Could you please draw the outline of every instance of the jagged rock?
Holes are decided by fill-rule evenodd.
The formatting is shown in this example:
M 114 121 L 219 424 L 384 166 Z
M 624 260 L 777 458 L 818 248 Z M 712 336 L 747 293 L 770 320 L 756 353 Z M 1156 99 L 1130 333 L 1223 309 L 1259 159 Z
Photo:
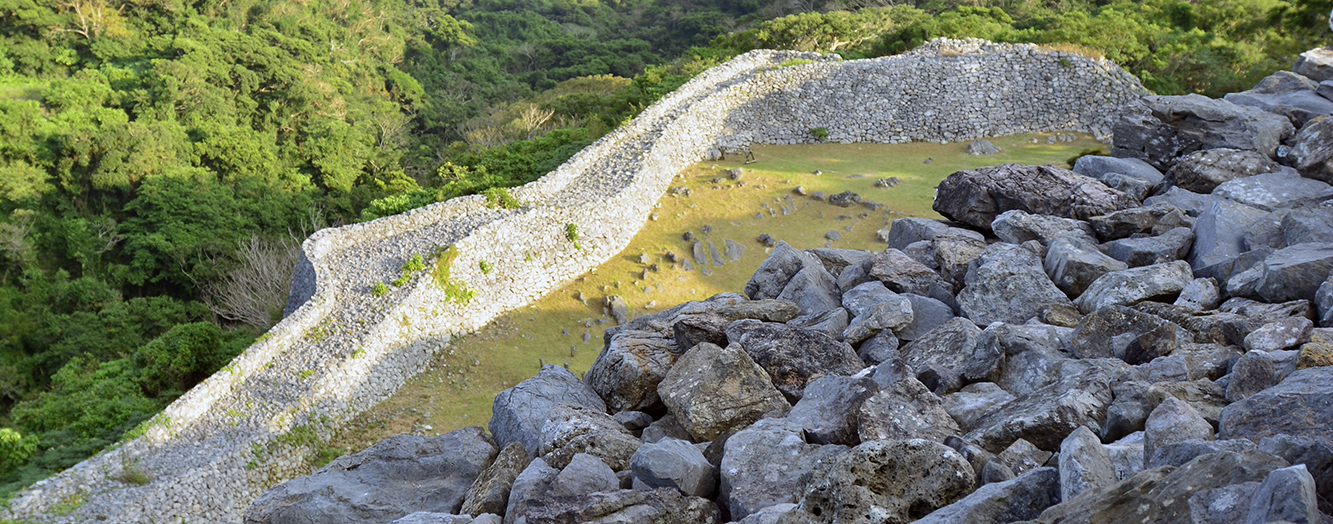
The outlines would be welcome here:
M 911 522 L 967 496 L 974 488 L 974 472 L 966 460 L 955 451 L 942 444 L 915 439 L 864 442 L 830 461 L 813 469 L 796 511 L 787 515 L 781 522 L 847 523 L 872 521 L 889 522 Z
M 835 280 L 821 264 L 815 263 L 806 267 L 794 275 L 776 298 L 793 302 L 800 308 L 801 314 L 809 314 L 822 312 L 840 306 L 840 294 Z
M 1093 282 L 1073 303 L 1086 314 L 1104 307 L 1130 305 L 1141 301 L 1169 297 L 1173 299 L 1194 277 L 1189 263 L 1182 261 L 1170 262 L 1106 273 Z
M 1003 150 L 986 140 L 977 140 L 968 144 L 965 152 L 970 155 L 990 155 L 999 153 Z
M 964 236 L 943 235 L 935 237 L 932 243 L 934 250 L 934 259 L 942 277 L 956 288 L 962 287 L 970 266 L 985 250 L 987 246 L 984 240 Z
M 860 439 L 855 442 L 916 438 L 940 442 L 951 436 L 959 436 L 961 432 L 955 421 L 944 408 L 943 401 L 913 377 L 906 377 L 880 390 L 862 402 L 857 413 L 850 417 L 853 423 L 860 422 L 856 432 Z
M 618 326 L 626 324 L 630 321 L 628 310 L 628 305 L 623 297 L 613 295 L 605 298 L 605 305 L 609 310 L 611 316 Z
M 1130 434 L 1110 444 L 1105 445 L 1105 449 L 1115 469 L 1117 481 L 1122 481 L 1142 471 L 1145 463 L 1143 449 L 1143 432 L 1139 431 Z
M 1277 385 L 1226 406 L 1221 412 L 1219 435 L 1225 438 L 1248 438 L 1253 441 L 1283 433 L 1291 435 L 1328 439 L 1333 433 L 1333 367 L 1316 367 L 1296 371 Z
M 1151 408 L 1155 408 L 1169 396 L 1185 402 L 1193 408 L 1215 428 L 1218 423 L 1222 410 L 1228 403 L 1225 397 L 1225 389 L 1220 385 L 1206 378 L 1187 382 L 1164 382 L 1153 384 L 1147 391 L 1148 404 Z
M 713 310 L 716 314 L 730 321 L 745 319 L 752 319 L 767 322 L 787 322 L 797 317 L 800 313 L 799 306 L 792 301 L 774 299 L 725 301 Z M 735 295 L 733 294 L 718 294 L 708 300 L 711 301 L 723 295 Z
M 244 521 L 252 524 L 299 522 L 389 522 L 414 512 L 457 513 L 471 484 L 496 456 L 497 448 L 481 427 L 469 427 L 431 438 L 399 434 L 384 439 L 362 452 L 337 458 L 311 475 L 285 482 L 263 493 L 245 510 Z
M 1020 438 L 1011 444 L 996 456 L 996 461 L 1004 465 L 1015 474 L 1020 475 L 1040 467 L 1049 462 L 1054 453 L 1037 448 L 1032 443 Z
M 502 518 L 495 514 L 487 513 L 476 516 L 462 515 L 434 512 L 416 512 L 393 521 L 391 524 L 502 524 Z
M 520 443 L 512 442 L 502 449 L 492 463 L 482 471 L 467 490 L 459 514 L 478 516 L 484 514 L 503 514 L 507 506 L 512 485 L 517 477 L 529 464 L 532 460 Z
M 1312 321 L 1305 317 L 1289 317 L 1287 318 L 1266 324 L 1247 335 L 1244 340 L 1244 346 L 1247 351 L 1271 351 L 1282 350 L 1297 347 L 1309 341 L 1314 326 Z
M 955 317 L 953 309 L 948 305 L 936 299 L 918 295 L 905 293 L 900 296 L 909 300 L 913 314 L 911 322 L 896 331 L 897 337 L 908 342 L 915 340 Z
M 1118 482 L 1114 466 L 1102 443 L 1094 432 L 1086 427 L 1078 427 L 1063 440 L 1060 447 L 1059 474 L 1060 501 L 1069 501 L 1086 489 L 1107 487 Z
M 1046 509 L 1032 524 L 1108 522 L 1120 523 L 1139 522 L 1190 522 L 1190 495 L 1241 483 L 1262 481 L 1272 470 L 1287 466 L 1281 459 L 1258 451 L 1243 453 L 1219 453 L 1202 456 L 1179 468 L 1164 467 L 1143 471 L 1112 486 L 1085 491 L 1073 500 Z
M 748 425 L 769 411 L 789 407 L 788 403 L 774 387 L 768 374 L 735 344 L 724 348 L 705 342 L 685 353 L 658 386 L 658 392 L 670 412 L 697 442 L 709 441 L 729 429 Z
M 1151 463 L 1155 450 L 1173 443 L 1194 439 L 1214 440 L 1213 428 L 1195 409 L 1185 402 L 1169 396 L 1153 410 L 1145 422 L 1144 457 Z
M 962 499 L 938 510 L 915 522 L 919 524 L 950 524 L 967 522 L 978 523 L 988 523 L 1013 522 L 1035 518 L 1045 509 L 1059 502 L 1059 473 L 1053 468 L 1038 468 L 1016 478 L 1000 482 L 986 484 Z
M 543 460 L 552 467 L 563 468 L 576 454 L 587 453 L 601 460 L 617 471 L 627 469 L 629 460 L 635 450 L 642 442 L 631 434 L 618 421 L 602 412 L 594 412 L 580 406 L 557 405 L 541 428 Z
M 1087 220 L 1100 240 L 1107 241 L 1128 237 L 1138 234 L 1158 234 L 1176 227 L 1191 227 L 1195 221 L 1182 209 L 1165 201 L 1155 204 L 1125 209 L 1104 215 L 1091 217 Z
M 551 482 L 546 495 L 552 497 L 576 496 L 603 491 L 615 490 L 619 488 L 619 481 L 614 471 L 602 461 L 594 456 L 583 453 L 577 453 L 572 456 L 569 462 Z
M 673 488 L 659 488 L 651 491 L 617 490 L 570 496 L 540 498 L 528 507 L 522 519 L 528 524 L 561 524 L 631 522 L 649 524 L 716 524 L 722 522 L 720 511 L 712 502 L 702 498 L 688 496 Z
M 1220 452 L 1229 452 L 1242 453 L 1250 450 L 1257 449 L 1255 444 L 1246 439 L 1213 440 L 1209 439 L 1190 439 L 1166 444 L 1159 448 L 1154 449 L 1151 457 L 1145 457 L 1145 470 L 1165 466 L 1181 466 L 1200 456 Z
M 1137 202 L 1122 192 L 1110 188 L 1095 179 L 1053 166 L 1028 166 L 1013 164 L 1002 165 L 955 172 L 943 181 L 938 188 L 933 209 L 948 218 L 983 229 L 989 230 L 996 217 L 1003 212 L 1016 209 L 1036 214 L 1050 215 L 1081 220 L 1137 205 Z
M 960 388 L 962 384 L 961 377 L 976 346 L 981 330 L 970 320 L 960 317 L 955 317 L 917 339 L 900 348 L 903 360 L 915 370 L 918 378 L 934 391 L 942 394 Z
M 1324 242 L 1300 244 L 1277 250 L 1262 261 L 1262 275 L 1255 288 L 1258 295 L 1266 301 L 1275 303 L 1301 299 L 1314 300 L 1317 289 L 1333 274 L 1333 243 Z
M 784 503 L 766 507 L 738 521 L 738 524 L 779 524 L 783 516 L 795 510 L 797 505 L 793 503 Z
M 818 258 L 829 273 L 833 275 L 838 275 L 848 267 L 863 267 L 869 264 L 874 258 L 874 253 L 853 249 L 817 248 L 806 251 Z
M 930 295 L 933 287 L 946 285 L 938 273 L 913 259 L 897 249 L 890 248 L 875 254 L 869 267 L 868 276 L 880 281 L 891 291 L 898 293 L 910 293 L 920 295 Z
M 1317 497 L 1313 478 L 1303 464 L 1276 469 L 1267 476 L 1253 495 L 1249 509 L 1247 523 L 1290 522 L 1294 524 L 1319 524 L 1326 521 L 1317 508 Z
M 1018 398 L 994 383 L 986 382 L 980 382 L 967 385 L 959 391 L 947 395 L 942 398 L 944 409 L 958 424 L 964 430 L 971 430 L 977 421 L 1004 405 Z
M 1041 449 L 1050 451 L 1057 450 L 1063 438 L 1079 426 L 1086 426 L 1097 431 L 1105 420 L 1107 407 L 1112 401 L 1108 377 L 1101 371 L 1065 377 L 1061 380 L 1008 403 L 977 421 L 964 438 L 996 453 L 1021 438 L 1029 441 Z
M 1291 71 L 1317 82 L 1333 79 L 1333 49 L 1322 47 L 1309 50 L 1300 54 Z
M 1196 193 L 1212 193 L 1217 186 L 1234 179 L 1275 172 L 1281 167 L 1266 155 L 1258 152 L 1221 148 L 1193 152 L 1183 157 L 1166 175 L 1165 182 Z
M 1263 451 L 1281 457 L 1293 465 L 1304 465 L 1314 479 L 1317 493 L 1327 502 L 1333 500 L 1333 444 L 1330 440 L 1281 434 L 1261 439 L 1258 448 Z M 1320 509 L 1326 512 L 1331 508 L 1326 505 Z
M 1333 183 L 1333 119 L 1323 118 L 1307 123 L 1290 141 L 1291 149 L 1288 155 L 1291 164 L 1302 176 L 1328 183 Z
M 543 453 L 543 428 L 559 404 L 578 406 L 597 412 L 606 412 L 606 405 L 596 392 L 563 367 L 552 365 L 544 365 L 537 375 L 499 393 L 493 403 L 493 415 L 488 427 L 498 446 L 506 446 L 511 442 L 520 442 L 529 454 L 536 455 Z
M 1088 222 L 1053 216 L 1033 214 L 1020 210 L 1010 210 L 998 215 L 991 225 L 994 234 L 1003 241 L 1015 244 L 1021 244 L 1030 240 L 1037 240 L 1048 247 L 1054 239 L 1067 238 L 1083 241 L 1090 244 L 1097 244 L 1092 227 Z
M 754 361 L 766 371 L 774 386 L 790 399 L 799 400 L 802 391 L 809 379 L 816 374 L 850 376 L 861 370 L 864 365 L 850 345 L 818 332 L 792 328 L 784 324 L 766 323 L 753 320 L 740 320 L 731 324 L 727 330 L 728 339 L 734 344 L 738 344 Z
M 964 371 L 964 378 L 969 381 L 992 380 L 1014 395 L 1023 395 L 1044 387 L 1060 378 L 1062 367 L 1068 357 L 1063 351 L 1072 339 L 1074 329 L 1041 324 L 1029 324 L 1021 325 L 996 323 L 989 326 L 982 332 L 972 356 Z
M 832 195 L 828 197 L 828 203 L 834 205 L 842 207 L 849 207 L 861 203 L 863 199 L 856 193 L 849 191 L 845 191 L 838 194 Z
M 673 346 L 660 345 L 656 353 L 663 362 L 654 362 L 642 357 L 623 362 L 622 366 L 637 366 L 641 368 L 651 368 L 658 383 L 678 355 L 698 344 L 704 342 L 720 345 L 726 345 L 725 328 L 731 321 L 719 315 L 713 314 L 691 315 L 678 321 L 671 328 L 674 344 Z M 655 390 L 654 381 L 644 381 L 640 388 L 650 388 Z M 585 380 L 592 386 L 594 381 L 591 370 Z M 609 395 L 594 385 L 595 389 L 605 398 Z M 616 402 L 608 402 L 608 407 L 617 410 Z M 595 361 L 594 369 L 598 367 Z M 654 391 L 651 395 L 656 396 Z
M 1240 357 L 1232 368 L 1229 378 L 1226 396 L 1228 401 L 1237 402 L 1273 386 L 1277 382 L 1278 376 L 1276 365 L 1273 360 L 1266 352 L 1258 351 L 1252 351 Z
M 1321 206 L 1317 207 L 1275 211 L 1272 215 L 1281 215 L 1281 220 L 1276 229 L 1278 234 L 1273 236 L 1281 241 L 1269 246 L 1276 250 L 1298 244 L 1310 242 L 1333 242 L 1333 206 Z M 1247 243 L 1251 239 L 1247 234 Z
M 842 334 L 842 338 L 849 344 L 856 344 L 884 330 L 896 330 L 907 326 L 913 319 L 912 303 L 906 298 L 888 290 L 881 282 L 872 281 L 860 285 L 848 291 L 843 298 L 843 305 L 854 317 Z
M 1190 228 L 1179 227 L 1157 236 L 1121 239 L 1106 243 L 1106 253 L 1112 258 L 1124 262 L 1130 267 L 1138 267 L 1180 260 L 1189 253 L 1195 236 Z
M 1245 482 L 1208 490 L 1191 495 L 1188 502 L 1191 520 L 1191 524 L 1244 524 L 1251 500 L 1260 483 L 1256 482 Z
M 1240 106 L 1224 100 L 1216 100 L 1200 95 L 1193 94 L 1181 96 L 1149 96 L 1131 103 L 1122 109 L 1119 119 L 1113 126 L 1113 156 L 1142 159 L 1161 170 L 1168 170 L 1183 156 L 1198 150 L 1225 148 L 1257 151 L 1272 158 L 1281 141 L 1294 133 L 1294 127 L 1287 118 L 1250 107 Z
M 505 524 L 513 524 L 520 515 L 525 515 L 529 507 L 535 503 L 546 494 L 551 483 L 559 473 L 557 469 L 550 467 L 540 458 L 536 458 L 516 477 L 513 483 L 505 513 Z
M 644 412 L 634 411 L 622 411 L 612 415 L 613 419 L 620 423 L 626 430 L 633 432 L 638 432 L 650 426 L 653 422 L 652 416 Z
M 771 418 L 761 420 L 728 438 L 720 468 L 721 478 L 719 503 L 726 505 L 733 519 L 742 519 L 764 508 L 780 504 L 796 502 L 801 495 L 802 476 L 821 463 L 828 461 L 848 450 L 845 446 L 808 444 L 803 440 L 801 427 L 785 419 Z
M 691 335 L 697 336 L 694 331 L 677 329 L 675 340 L 658 331 L 642 330 L 622 330 L 608 334 L 609 340 L 585 376 L 584 381 L 599 397 L 605 400 L 607 408 L 612 412 L 631 410 L 651 410 L 661 405 L 656 390 L 658 384 L 682 352 L 692 346 L 680 346 L 682 334 L 688 343 Z M 702 326 L 708 322 L 707 317 L 691 317 L 676 324 L 697 323 Z M 718 316 L 716 322 L 727 322 Z M 595 408 L 595 404 L 585 404 Z
M 894 359 L 901 359 L 901 354 L 899 350 L 900 340 L 890 331 L 881 331 L 880 333 L 861 343 L 857 350 L 858 357 L 867 365 L 876 365 Z
M 780 242 L 760 265 L 746 285 L 744 291 L 746 296 L 756 300 L 761 299 L 774 299 L 779 297 L 795 275 L 808 267 L 816 267 L 823 269 L 822 263 L 813 255 L 793 248 L 785 242 Z
M 1173 352 L 1183 343 L 1192 341 L 1193 337 L 1181 327 L 1160 317 L 1122 306 L 1107 306 L 1099 309 L 1084 317 L 1077 328 L 1072 332 L 1070 341 L 1075 355 L 1083 359 L 1116 357 L 1130 364 L 1142 364 Z
M 850 317 L 846 309 L 839 307 L 819 313 L 799 316 L 787 322 L 788 325 L 794 328 L 819 332 L 834 338 L 841 338 L 849 325 Z M 722 337 L 725 341 L 725 331 Z
M 1042 311 L 1050 306 L 1071 305 L 1069 299 L 1055 285 L 1042 268 L 1041 259 L 1027 249 L 1009 244 L 992 244 L 977 258 L 975 267 L 968 271 L 965 280 L 966 286 L 956 295 L 961 313 L 979 325 L 987 325 L 995 321 L 1021 324 L 1032 318 L 1040 317 Z
M 1184 286 L 1174 305 L 1183 307 L 1200 312 L 1215 309 L 1220 305 L 1221 297 L 1216 280 L 1211 278 L 1196 278 Z
M 675 416 L 669 413 L 657 420 L 652 422 L 642 433 L 642 441 L 646 443 L 654 443 L 666 438 L 671 438 L 685 440 L 693 438 L 688 431 L 686 431 Z
M 946 222 L 924 218 L 910 217 L 894 219 L 890 227 L 887 241 L 890 248 L 902 250 L 911 244 L 921 241 L 930 241 L 941 235 L 961 236 L 967 238 L 983 241 L 985 237 L 980 233 L 970 230 L 952 226 Z
M 679 489 L 688 495 L 709 498 L 717 487 L 717 469 L 707 461 L 702 452 L 688 441 L 668 438 L 654 443 L 642 445 L 635 453 L 630 462 L 634 478 L 634 490 L 649 490 L 662 487 Z
M 1287 71 L 1278 71 L 1264 79 L 1252 89 L 1244 92 L 1226 94 L 1224 99 L 1240 105 L 1253 107 L 1285 116 L 1299 129 L 1311 120 L 1333 113 L 1333 101 L 1318 95 L 1318 82 L 1304 76 Z
M 1243 353 L 1237 346 L 1214 344 L 1198 344 L 1186 343 L 1171 354 L 1138 366 L 1138 373 L 1145 380 L 1152 382 L 1177 381 L 1196 381 L 1203 378 L 1214 380 L 1219 379 L 1229 372 L 1229 367 Z
M 1079 296 L 1094 280 L 1107 273 L 1127 269 L 1128 265 L 1105 254 L 1096 248 L 1095 244 L 1090 244 L 1066 238 L 1061 238 L 1050 242 L 1043 265 L 1044 270 L 1055 285 L 1069 296 Z
M 1220 202 L 1227 202 L 1228 200 L 1219 196 L 1208 194 L 1199 194 L 1177 187 L 1173 186 L 1163 193 L 1146 198 L 1143 202 L 1145 206 L 1150 206 L 1168 205 L 1183 210 L 1187 217 L 1197 218 L 1215 203 Z
M 816 444 L 830 444 L 857 445 L 861 440 L 858 436 L 858 411 L 866 400 L 879 392 L 879 385 L 867 377 L 854 377 L 833 376 L 816 379 L 808 384 L 801 399 L 788 413 L 786 418 L 802 428 L 808 442 Z
M 1259 209 L 1228 201 L 1213 203 L 1196 221 L 1193 230 L 1195 236 L 1189 261 L 1194 269 L 1200 272 L 1200 276 L 1216 278 L 1220 282 L 1225 282 L 1233 272 L 1232 267 L 1238 257 L 1249 249 L 1244 240 L 1245 234 L 1249 227 L 1265 217 L 1265 213 Z
M 1138 180 L 1143 182 L 1143 186 L 1150 187 L 1158 185 L 1163 179 L 1163 174 L 1150 164 L 1137 158 L 1121 158 L 1092 155 L 1085 155 L 1076 161 L 1073 169 L 1075 173 L 1094 178 L 1112 187 L 1116 187 L 1118 180 L 1126 178 Z
M 1317 204 L 1333 197 L 1333 188 L 1326 183 L 1300 176 L 1297 172 L 1291 169 L 1283 169 L 1275 172 L 1234 179 L 1219 185 L 1211 194 L 1233 200 L 1240 203 L 1268 211 L 1280 208 Z

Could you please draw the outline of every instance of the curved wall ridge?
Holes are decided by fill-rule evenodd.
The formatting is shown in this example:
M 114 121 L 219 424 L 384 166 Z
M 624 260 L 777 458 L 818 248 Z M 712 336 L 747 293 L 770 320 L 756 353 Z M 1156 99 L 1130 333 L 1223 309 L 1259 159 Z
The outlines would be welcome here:
M 263 491 L 284 480 L 311 473 L 307 459 L 318 437 L 326 437 L 350 418 L 391 395 L 438 354 L 449 351 L 452 337 L 477 330 L 500 314 L 525 305 L 614 256 L 630 242 L 674 177 L 689 165 L 717 154 L 719 147 L 738 148 L 753 143 L 813 143 L 810 127 L 827 127 L 831 139 L 847 142 L 942 141 L 1037 131 L 1082 131 L 1104 136 L 1119 106 L 1146 93 L 1135 79 L 1110 63 L 1023 45 L 999 45 L 978 41 L 937 40 L 899 57 L 843 62 L 835 56 L 755 50 L 704 72 L 538 180 L 511 191 L 525 206 L 516 210 L 490 210 L 481 196 L 464 197 L 365 223 L 318 231 L 304 242 L 284 320 L 233 362 L 170 405 L 145 434 L 22 491 L 2 517 L 45 521 L 192 522 L 240 521 L 244 508 Z M 465 307 L 452 303 L 426 270 L 380 298 L 369 292 L 375 284 L 395 279 L 404 261 L 450 244 L 457 248 L 450 275 L 477 293 Z M 154 481 L 133 487 L 111 479 L 128 466 L 148 471 Z M 69 516 L 54 516 L 50 510 L 72 500 L 87 500 Z M 565 238 L 568 223 L 578 227 L 578 243 Z

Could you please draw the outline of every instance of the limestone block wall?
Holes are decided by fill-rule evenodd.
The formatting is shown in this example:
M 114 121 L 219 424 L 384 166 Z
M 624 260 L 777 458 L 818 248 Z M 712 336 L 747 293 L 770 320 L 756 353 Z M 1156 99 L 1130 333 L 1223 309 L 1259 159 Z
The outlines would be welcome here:
M 844 62 L 833 56 L 755 50 L 705 72 L 538 180 L 512 191 L 525 205 L 518 210 L 490 210 L 480 196 L 465 197 L 362 224 L 322 230 L 305 241 L 284 320 L 228 366 L 170 405 L 142 435 L 23 491 L 0 517 L 54 522 L 234 522 L 257 495 L 281 481 L 310 473 L 308 457 L 313 445 L 355 415 L 391 395 L 438 354 L 449 351 L 453 336 L 474 331 L 504 312 L 523 306 L 610 258 L 627 246 L 677 172 L 725 147 L 814 141 L 809 128 L 827 127 L 830 140 L 849 142 L 951 141 L 1037 131 L 1079 131 L 1105 136 L 1118 107 L 1146 93 L 1134 78 L 1108 62 L 1021 45 L 939 40 L 899 57 Z M 404 260 L 450 244 L 459 252 L 450 273 L 477 293 L 466 306 L 451 302 L 427 271 L 382 298 L 369 292 L 375 283 L 393 280 Z M 154 480 L 140 487 L 114 479 L 127 466 L 149 472 Z M 575 223 L 580 237 L 577 245 L 566 238 L 566 225 Z

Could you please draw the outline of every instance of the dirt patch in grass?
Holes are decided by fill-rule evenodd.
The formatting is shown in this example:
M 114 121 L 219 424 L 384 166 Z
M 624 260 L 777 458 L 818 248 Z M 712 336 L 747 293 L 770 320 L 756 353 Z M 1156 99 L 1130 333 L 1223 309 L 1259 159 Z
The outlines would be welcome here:
M 745 165 L 740 158 L 700 163 L 684 171 L 671 185 L 688 188 L 690 195 L 665 195 L 640 233 L 627 248 L 600 267 L 572 281 L 532 305 L 508 313 L 477 333 L 456 339 L 451 348 L 392 397 L 359 416 L 330 444 L 349 451 L 361 450 L 396 432 L 434 435 L 469 426 L 487 426 L 493 398 L 500 391 L 534 375 L 542 363 L 565 365 L 580 376 L 590 368 L 602 348 L 603 331 L 614 324 L 602 305 L 608 295 L 624 296 L 634 316 L 656 312 L 690 300 L 699 300 L 720 292 L 739 292 L 768 251 L 755 237 L 765 233 L 801 249 L 821 247 L 880 250 L 875 234 L 896 218 L 907 216 L 938 217 L 931 209 L 936 184 L 955 171 L 1002 163 L 1058 164 L 1083 150 L 1101 146 L 1085 135 L 1072 142 L 1047 143 L 1048 133 L 989 139 L 1004 152 L 987 156 L 965 155 L 966 144 L 830 144 L 755 147 L 755 163 Z M 691 272 L 666 260 L 668 251 L 693 262 L 692 243 L 681 239 L 687 230 L 702 243 L 706 258 L 712 258 L 707 245 L 712 241 L 725 265 L 696 264 Z M 830 195 L 849 190 L 884 206 L 874 211 L 864 206 L 840 207 L 807 196 L 819 192 Z M 744 247 L 744 253 L 734 262 L 726 257 L 726 239 Z M 893 187 L 876 187 L 877 180 L 895 177 L 900 181 Z M 727 170 L 742 168 L 740 180 L 731 180 Z M 794 194 L 799 185 L 808 195 Z

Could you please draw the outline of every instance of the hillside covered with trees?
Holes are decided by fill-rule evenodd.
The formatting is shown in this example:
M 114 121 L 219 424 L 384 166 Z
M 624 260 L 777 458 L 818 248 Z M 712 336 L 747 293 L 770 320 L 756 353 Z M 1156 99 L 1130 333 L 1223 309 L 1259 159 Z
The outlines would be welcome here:
M 1041 43 L 1113 59 L 1160 93 L 1240 91 L 1292 61 L 1297 52 L 1326 42 L 1329 0 L 1008 1 L 887 3 L 867 1 L 537 0 L 314 0 L 303 2 L 264 0 L 0 0 L 0 427 L 0 497 L 132 435 L 151 415 L 223 365 L 278 320 L 299 242 L 317 228 L 384 216 L 452 197 L 534 180 L 700 71 L 753 48 L 836 52 L 852 58 L 892 55 L 939 36 Z

